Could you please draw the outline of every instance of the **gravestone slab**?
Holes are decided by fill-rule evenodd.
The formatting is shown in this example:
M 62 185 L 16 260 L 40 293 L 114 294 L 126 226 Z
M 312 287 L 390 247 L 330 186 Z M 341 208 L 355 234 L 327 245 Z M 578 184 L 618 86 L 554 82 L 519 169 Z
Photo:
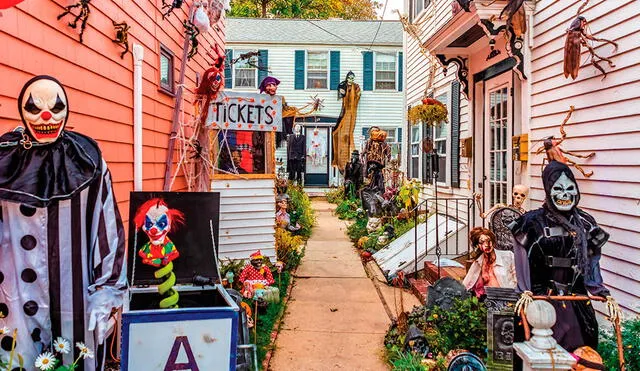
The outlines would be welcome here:
M 450 277 L 444 277 L 435 282 L 428 290 L 427 301 L 427 308 L 431 308 L 437 306 L 445 310 L 451 309 L 454 303 L 455 298 L 464 299 L 468 298 L 470 294 L 461 282 Z
M 488 356 L 487 367 L 491 370 L 502 371 L 513 370 L 513 363 L 514 355 L 513 348 L 515 323 L 514 322 L 514 310 L 515 304 L 519 297 L 512 288 L 501 288 L 487 287 L 485 304 L 487 308 L 487 338 Z

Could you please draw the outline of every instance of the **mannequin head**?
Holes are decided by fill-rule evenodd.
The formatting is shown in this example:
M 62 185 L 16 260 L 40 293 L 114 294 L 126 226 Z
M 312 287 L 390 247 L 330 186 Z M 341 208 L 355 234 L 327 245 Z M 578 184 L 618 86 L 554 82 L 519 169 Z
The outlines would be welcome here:
M 349 71 L 346 76 L 346 80 L 348 84 L 353 84 L 355 81 L 355 74 L 351 71 Z
M 253 267 L 257 269 L 259 269 L 262 267 L 264 258 L 259 249 L 258 251 L 257 251 L 250 255 L 250 262 Z
M 357 150 L 353 150 L 351 156 L 351 162 L 354 163 L 358 162 L 359 160 L 359 152 Z
M 293 130 L 295 135 L 300 135 L 301 133 L 301 129 L 302 129 L 300 124 L 295 124 Z
M 545 168 L 542 175 L 544 188 L 546 195 L 546 203 L 551 207 L 561 212 L 570 212 L 578 205 L 580 198 L 580 193 L 577 183 L 573 174 L 567 165 L 557 161 L 551 161 Z
M 483 254 L 488 255 L 493 253 L 496 242 L 496 237 L 494 233 L 490 230 L 486 228 L 480 227 L 475 227 L 470 231 L 469 235 L 469 239 L 473 248 L 479 250 Z
M 68 117 L 68 101 L 66 93 L 61 84 L 55 79 L 49 76 L 36 76 L 27 82 L 24 86 L 18 98 L 19 111 L 24 125 L 29 135 L 36 141 L 42 143 L 50 143 L 56 141 L 61 134 L 66 124 Z
M 278 85 L 280 84 L 280 81 L 274 77 L 270 76 L 266 76 L 262 81 L 259 87 L 260 93 L 265 93 L 273 96 L 274 95 L 276 94 Z

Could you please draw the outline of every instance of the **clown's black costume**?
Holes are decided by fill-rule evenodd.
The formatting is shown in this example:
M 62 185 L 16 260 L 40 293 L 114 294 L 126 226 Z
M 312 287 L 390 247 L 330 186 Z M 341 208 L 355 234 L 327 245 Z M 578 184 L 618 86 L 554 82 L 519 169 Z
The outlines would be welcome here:
M 25 129 L 4 134 L 0 139 L 0 309 L 4 316 L 0 325 L 17 330 L 16 351 L 24 358 L 25 369 L 33 369 L 35 359 L 40 352 L 51 348 L 52 341 L 61 336 L 70 341 L 74 351 L 64 357 L 65 364 L 73 362 L 79 353 L 74 343 L 83 342 L 96 353 L 95 359 L 86 359 L 81 369 L 93 370 L 101 367 L 102 360 L 98 345 L 103 342 L 111 310 L 122 305 L 126 283 L 124 231 L 114 196 L 109 172 L 96 143 L 85 135 L 64 131 L 69 111 L 66 93 L 60 83 L 51 77 L 39 76 L 27 82 L 18 99 L 19 109 Z M 7 361 L 13 338 L 6 335 L 1 342 L 0 357 Z

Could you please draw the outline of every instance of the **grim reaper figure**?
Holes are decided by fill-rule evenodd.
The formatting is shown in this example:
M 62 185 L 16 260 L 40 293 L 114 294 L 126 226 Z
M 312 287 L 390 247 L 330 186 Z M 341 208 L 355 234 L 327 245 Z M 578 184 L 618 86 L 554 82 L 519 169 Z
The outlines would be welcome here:
M 580 192 L 573 174 L 567 165 L 553 160 L 544 170 L 542 176 L 546 198 L 542 208 L 528 212 L 518 219 L 512 229 L 514 237 L 514 251 L 519 292 L 529 291 L 536 295 L 552 295 L 556 296 L 575 295 L 585 296 L 589 295 L 605 297 L 609 301 L 613 301 L 608 290 L 603 283 L 599 263 L 602 248 L 609 238 L 609 234 L 600 227 L 592 216 L 578 207 Z M 585 345 L 596 349 L 598 342 L 598 325 L 593 307 L 588 301 L 552 301 L 558 318 L 553 328 L 553 336 L 561 346 L 570 351 Z

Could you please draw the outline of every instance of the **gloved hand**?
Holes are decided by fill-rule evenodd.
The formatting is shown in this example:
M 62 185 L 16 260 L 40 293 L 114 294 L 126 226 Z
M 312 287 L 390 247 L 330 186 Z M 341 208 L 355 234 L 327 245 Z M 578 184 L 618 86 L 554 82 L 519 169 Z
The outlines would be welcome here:
M 113 308 L 119 308 L 122 306 L 124 298 L 124 291 L 116 289 L 112 287 L 101 287 L 88 297 L 89 320 L 88 330 L 97 332 L 96 333 L 98 344 L 102 344 L 105 340 L 106 334 L 109 329 L 109 321 Z

